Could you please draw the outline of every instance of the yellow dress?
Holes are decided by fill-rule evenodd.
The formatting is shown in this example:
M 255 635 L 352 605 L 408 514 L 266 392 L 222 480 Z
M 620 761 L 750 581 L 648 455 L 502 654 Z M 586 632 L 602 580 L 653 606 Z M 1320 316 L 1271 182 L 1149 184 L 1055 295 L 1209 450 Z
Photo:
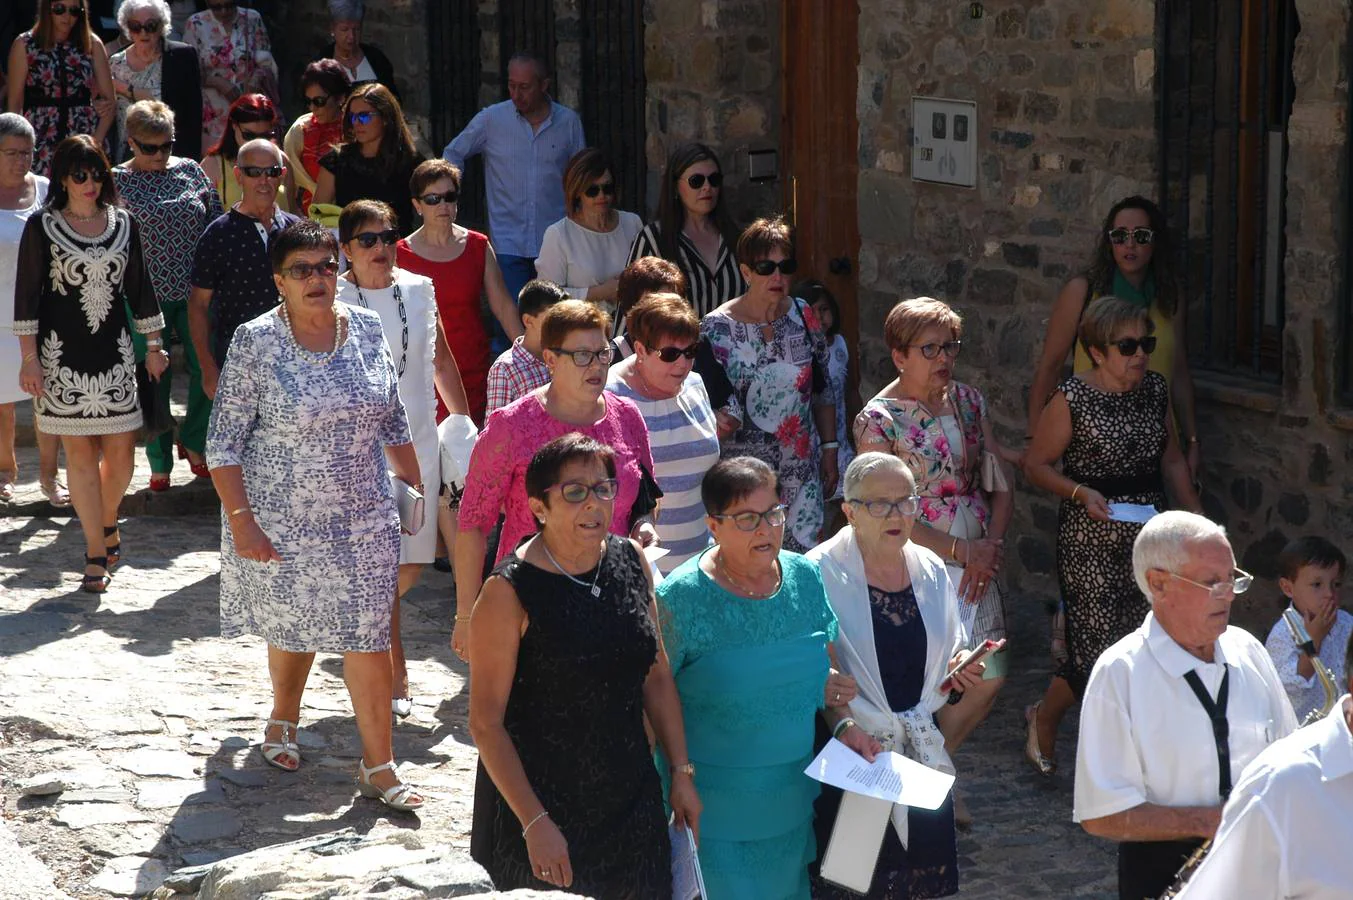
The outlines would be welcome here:
M 1160 308 L 1158 303 L 1152 303 L 1150 310 L 1150 317 L 1154 327 L 1152 334 L 1158 339 L 1155 351 L 1149 357 L 1149 370 L 1157 372 L 1165 378 L 1168 384 L 1172 382 L 1172 369 L 1175 351 L 1175 336 L 1172 317 L 1165 314 Z M 1073 373 L 1080 374 L 1089 371 L 1092 367 L 1091 360 L 1078 338 L 1075 342 L 1074 365 Z M 1086 305 L 1099 297 L 1097 292 L 1089 300 Z

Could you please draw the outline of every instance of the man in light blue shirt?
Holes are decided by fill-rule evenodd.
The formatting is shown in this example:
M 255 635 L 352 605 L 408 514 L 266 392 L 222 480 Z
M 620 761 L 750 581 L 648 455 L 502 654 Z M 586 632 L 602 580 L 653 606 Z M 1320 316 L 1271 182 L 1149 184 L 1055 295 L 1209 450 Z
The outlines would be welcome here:
M 464 171 L 465 160 L 481 152 L 485 157 L 486 189 L 491 237 L 508 291 L 514 300 L 526 283 L 536 277 L 535 263 L 546 228 L 566 215 L 562 178 L 570 158 L 586 146 L 581 122 L 576 112 L 553 101 L 548 92 L 550 83 L 544 63 L 532 55 L 520 53 L 509 59 L 508 88 L 510 99 L 482 109 L 444 150 L 443 158 Z M 507 348 L 506 337 L 494 322 L 493 349 L 496 354 Z

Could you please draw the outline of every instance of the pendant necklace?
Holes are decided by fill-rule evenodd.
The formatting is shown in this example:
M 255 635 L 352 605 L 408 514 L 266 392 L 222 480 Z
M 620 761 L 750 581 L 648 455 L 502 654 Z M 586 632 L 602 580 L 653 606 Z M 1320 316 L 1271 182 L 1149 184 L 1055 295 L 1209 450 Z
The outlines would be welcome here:
M 393 296 L 396 301 L 402 328 L 402 346 L 401 355 L 397 369 L 397 377 L 402 378 L 406 368 L 409 339 L 409 329 L 406 308 L 399 284 L 394 279 L 393 286 Z M 360 302 L 364 308 L 371 309 L 364 296 L 354 274 L 353 282 Z
M 733 577 L 722 552 L 717 556 L 717 563 L 727 581 L 742 594 L 753 599 L 768 599 L 778 593 L 782 585 L 782 571 L 777 558 L 775 562 L 777 578 L 775 586 L 770 592 L 757 591 L 746 588 Z
M 589 586 L 586 581 L 580 579 L 565 571 L 552 554 L 543 538 L 541 538 L 540 545 L 547 557 L 557 570 L 572 582 L 580 586 L 589 588 L 590 595 L 594 598 L 600 597 L 601 591 L 597 583 L 600 574 L 601 564 L 601 559 L 599 558 L 591 585 Z M 605 551 L 603 547 L 603 557 Z

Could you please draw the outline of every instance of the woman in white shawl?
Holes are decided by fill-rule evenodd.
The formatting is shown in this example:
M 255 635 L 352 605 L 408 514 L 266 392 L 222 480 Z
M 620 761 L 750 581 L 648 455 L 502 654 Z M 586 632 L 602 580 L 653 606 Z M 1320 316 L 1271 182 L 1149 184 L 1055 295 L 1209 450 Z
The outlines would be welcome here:
M 956 593 L 943 562 L 935 553 L 909 540 L 919 506 L 914 478 L 905 463 L 888 453 L 866 452 L 849 465 L 844 480 L 844 509 L 849 525 L 807 554 L 820 566 L 829 601 L 839 620 L 837 664 L 858 682 L 858 695 L 849 703 L 852 720 L 888 748 L 936 769 L 953 772 L 934 713 L 982 679 L 983 664 L 974 663 L 941 690 L 947 672 L 968 654 Z M 867 897 L 877 900 L 908 900 L 953 895 L 958 889 L 956 837 L 952 796 L 935 812 L 894 805 Z M 825 785 L 817 806 L 820 855 L 825 857 L 842 793 Z M 815 876 L 814 898 L 858 897 Z

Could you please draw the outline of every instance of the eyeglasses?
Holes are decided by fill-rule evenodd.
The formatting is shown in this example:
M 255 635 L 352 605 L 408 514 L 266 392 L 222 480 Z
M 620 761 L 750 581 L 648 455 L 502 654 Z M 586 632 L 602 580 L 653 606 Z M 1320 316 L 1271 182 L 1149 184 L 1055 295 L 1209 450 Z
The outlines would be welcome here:
M 753 262 L 750 267 L 755 274 L 765 277 L 770 276 L 778 270 L 785 275 L 791 275 L 797 271 L 797 261 L 792 257 L 778 262 L 766 259 Z
M 108 171 L 99 169 L 101 170 L 79 170 L 72 172 L 69 176 L 74 183 L 81 186 L 91 179 L 96 182 L 103 182 L 108 176 Z
M 585 189 L 584 194 L 589 198 L 595 198 L 604 193 L 608 197 L 613 197 L 616 192 L 616 186 L 614 181 L 598 184 L 593 184 Z
M 377 232 L 365 232 L 354 235 L 351 240 L 355 242 L 364 249 L 372 249 L 378 241 L 386 246 L 394 246 L 398 241 L 400 237 L 398 230 L 392 228 Z
M 698 190 L 702 188 L 708 180 L 710 187 L 718 189 L 723 181 L 721 172 L 716 172 L 707 176 L 701 173 L 696 173 L 691 175 L 686 179 L 687 183 L 691 189 Z
M 34 151 L 30 149 L 11 149 L 7 150 L 0 150 L 0 156 L 9 162 L 19 161 L 26 162 L 30 161 L 34 156 Z
M 1234 570 L 1232 578 L 1212 584 L 1205 584 L 1192 580 L 1173 572 L 1166 572 L 1172 577 L 1208 591 L 1210 599 L 1217 600 L 1225 599 L 1228 594 L 1233 594 L 1237 595 L 1245 593 L 1253 583 L 1253 576 L 1238 568 Z
M 427 206 L 437 206 L 444 202 L 448 204 L 456 203 L 458 200 L 458 192 L 453 190 L 442 193 L 428 193 L 418 198 L 421 203 Z
M 307 263 L 296 263 L 281 270 L 283 275 L 297 281 L 304 281 L 314 276 L 325 278 L 333 278 L 337 276 L 339 269 L 338 261 L 331 259 L 323 262 L 311 264 Z
M 142 154 L 149 156 L 155 156 L 162 153 L 167 154 L 171 153 L 175 141 L 172 137 L 169 141 L 162 143 L 146 143 L 132 137 L 131 141 Z
M 723 514 L 711 514 L 710 518 L 718 520 L 732 520 L 737 529 L 744 532 L 751 532 L 756 530 L 762 520 L 772 528 L 781 526 L 785 523 L 787 515 L 786 507 L 780 503 L 761 513 L 750 511 L 731 515 Z
M 349 114 L 348 119 L 350 124 L 368 125 L 376 118 L 378 114 L 372 111 L 362 111 Z
M 253 166 L 238 166 L 241 173 L 248 177 L 253 178 L 265 177 L 274 179 L 282 177 L 284 170 L 282 166 L 278 165 L 268 166 L 269 167 Z
M 305 101 L 309 107 L 316 109 L 323 107 L 331 100 L 331 95 L 322 95 L 306 96 Z
M 1125 338 L 1112 343 L 1124 357 L 1131 357 L 1135 355 L 1139 348 L 1149 355 L 1154 352 L 1157 345 L 1157 338 L 1153 336 L 1147 336 L 1140 338 Z
M 153 35 L 159 33 L 164 24 L 158 19 L 153 19 L 144 23 L 133 21 L 128 22 L 127 29 L 130 34 L 137 35 L 144 33 Z
M 1150 228 L 1142 227 L 1132 229 L 1120 228 L 1111 229 L 1108 233 L 1108 238 L 1113 245 L 1123 245 L 1131 238 L 1136 245 L 1150 245 L 1154 238 L 1154 231 Z
M 962 344 L 961 340 L 952 340 L 941 343 L 929 343 L 922 345 L 908 344 L 907 348 L 918 347 L 923 357 L 927 360 L 935 360 L 942 352 L 949 358 L 956 358 L 960 353 Z
M 618 483 L 616 479 L 607 479 L 590 485 L 582 482 L 571 481 L 552 486 L 545 490 L 549 491 L 558 489 L 562 498 L 568 503 L 577 504 L 584 502 L 591 493 L 600 501 L 607 502 L 614 500 L 618 493 Z
M 675 346 L 669 346 L 650 351 L 664 363 L 673 363 L 680 357 L 690 360 L 695 360 L 699 352 L 699 342 L 684 348 L 679 348 Z
M 609 346 L 599 350 L 589 350 L 585 349 L 569 350 L 561 347 L 547 348 L 558 354 L 571 357 L 573 362 L 576 367 L 585 369 L 591 366 L 594 360 L 602 365 L 608 365 L 614 355 L 614 349 Z
M 276 131 L 273 127 L 262 131 L 252 131 L 237 123 L 237 125 L 247 140 L 258 139 L 272 139 L 276 137 Z
M 84 11 L 83 5 L 78 4 L 56 3 L 49 7 L 53 16 L 61 16 L 70 15 L 78 17 L 82 16 Z
M 909 518 L 915 516 L 919 510 L 920 496 L 913 494 L 901 500 L 892 501 L 884 500 L 863 500 L 847 499 L 846 502 L 859 507 L 863 507 L 872 518 L 881 519 L 889 518 L 895 509 L 901 516 Z

